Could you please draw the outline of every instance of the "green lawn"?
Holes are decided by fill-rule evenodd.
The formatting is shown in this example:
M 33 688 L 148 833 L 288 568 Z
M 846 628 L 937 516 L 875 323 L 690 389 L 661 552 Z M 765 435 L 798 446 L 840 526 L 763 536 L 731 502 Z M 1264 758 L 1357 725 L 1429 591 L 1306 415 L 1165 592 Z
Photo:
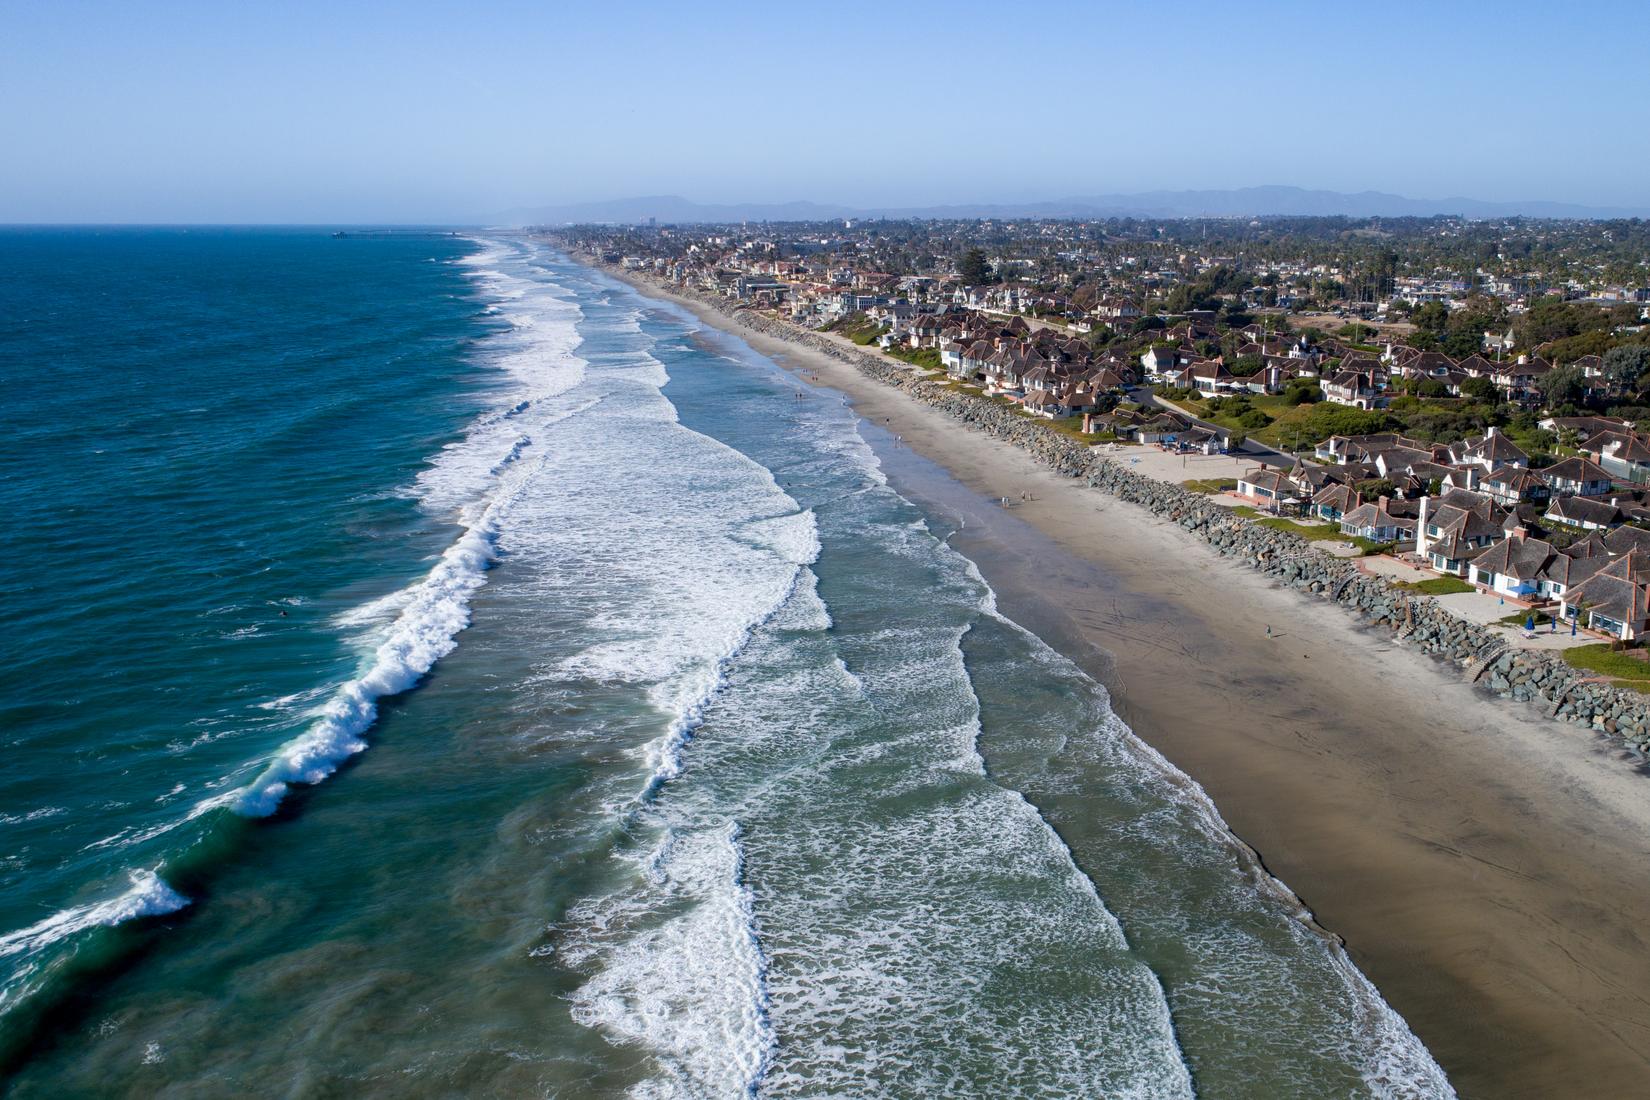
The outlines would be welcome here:
M 1650 663 L 1643 659 L 1645 650 L 1639 649 L 1622 650 L 1613 648 L 1611 643 L 1598 643 L 1563 650 L 1564 659 L 1574 667 L 1615 679 L 1645 682 L 1650 682 Z
M 825 331 L 835 331 L 845 336 L 860 346 L 868 346 L 889 330 L 887 326 L 878 326 L 862 313 L 855 313 L 839 319 L 826 326 Z
M 1257 520 L 1260 525 L 1292 533 L 1310 541 L 1347 541 L 1347 538 L 1336 525 L 1304 524 L 1282 517 L 1265 517 Z
M 932 348 L 915 349 L 908 347 L 898 346 L 894 348 L 884 349 L 886 354 L 910 364 L 932 370 L 941 370 L 940 353 L 938 349 Z
M 1085 433 L 1081 430 L 1082 422 L 1081 416 L 1043 421 L 1044 426 L 1053 431 L 1088 445 L 1116 441 L 1116 437 L 1110 432 L 1095 432 Z
M 1474 586 L 1462 579 L 1452 576 L 1442 576 L 1421 581 L 1400 583 L 1395 587 L 1425 595 L 1446 595 L 1474 591 Z
M 1361 557 L 1390 553 L 1394 548 L 1394 543 L 1381 543 L 1359 536 L 1346 536 L 1337 525 L 1305 524 L 1283 517 L 1270 516 L 1246 505 L 1239 505 L 1230 509 L 1233 513 L 1255 519 L 1261 525 L 1289 532 L 1310 541 L 1349 541 L 1361 550 Z
M 1210 478 L 1208 479 L 1191 479 L 1181 482 L 1184 487 L 1193 491 L 1211 495 L 1236 489 L 1237 483 L 1236 479 L 1222 478 Z

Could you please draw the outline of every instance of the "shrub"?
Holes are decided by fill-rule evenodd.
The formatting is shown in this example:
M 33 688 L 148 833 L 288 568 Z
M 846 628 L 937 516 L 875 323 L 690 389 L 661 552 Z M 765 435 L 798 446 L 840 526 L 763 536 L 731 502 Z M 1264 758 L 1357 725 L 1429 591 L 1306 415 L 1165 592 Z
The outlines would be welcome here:
M 1393 425 L 1393 419 L 1382 410 L 1364 410 L 1325 402 L 1290 409 L 1276 423 L 1279 429 L 1290 435 L 1298 433 L 1303 440 L 1320 441 L 1332 435 L 1359 435 L 1384 431 Z

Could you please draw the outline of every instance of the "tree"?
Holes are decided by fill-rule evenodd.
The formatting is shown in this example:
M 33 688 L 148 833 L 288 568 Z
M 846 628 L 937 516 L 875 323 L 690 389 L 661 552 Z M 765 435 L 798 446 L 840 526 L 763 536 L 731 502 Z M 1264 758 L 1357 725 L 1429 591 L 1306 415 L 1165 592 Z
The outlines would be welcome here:
M 1642 345 L 1630 345 L 1613 348 L 1603 355 L 1603 379 L 1613 392 L 1623 392 L 1636 391 L 1643 388 L 1645 376 L 1650 373 L 1650 347 Z
M 1436 338 L 1442 338 L 1447 329 L 1449 320 L 1449 311 L 1442 302 L 1431 301 L 1422 304 L 1415 309 L 1409 320 L 1421 331 L 1430 333 Z
M 1549 408 L 1579 404 L 1586 396 L 1586 385 L 1582 370 L 1573 364 L 1568 366 L 1557 368 L 1538 378 L 1536 384 Z
M 1480 351 L 1482 344 L 1482 337 L 1480 331 L 1470 329 L 1453 327 L 1440 343 L 1440 350 L 1457 360 L 1466 358 Z
M 1320 400 L 1322 396 L 1320 387 L 1316 380 L 1298 378 L 1290 380 L 1283 396 L 1285 403 L 1292 406 L 1315 403 Z
M 1461 385 L 1461 392 L 1465 396 L 1482 403 L 1493 404 L 1498 400 L 1498 390 L 1492 381 L 1486 377 L 1472 377 L 1465 380 Z
M 992 269 L 983 250 L 978 248 L 972 248 L 965 253 L 959 265 L 959 273 L 967 285 L 979 285 L 989 283 L 993 274 Z

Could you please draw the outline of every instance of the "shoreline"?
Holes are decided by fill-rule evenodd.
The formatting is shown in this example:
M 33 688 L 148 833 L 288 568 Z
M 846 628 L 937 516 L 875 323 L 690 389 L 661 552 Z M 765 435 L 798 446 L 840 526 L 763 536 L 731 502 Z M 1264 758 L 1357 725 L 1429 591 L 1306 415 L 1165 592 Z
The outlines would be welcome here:
M 953 542 L 980 567 L 1009 614 L 1102 680 L 1134 733 L 1205 788 L 1234 832 L 1313 912 L 1432 1052 L 1463 1096 L 1573 1095 L 1582 1081 L 1600 1096 L 1650 1091 L 1650 999 L 1650 958 L 1637 926 L 1650 907 L 1650 883 L 1632 880 L 1650 861 L 1650 816 L 1642 778 L 1616 760 L 1619 750 L 1585 727 L 1557 723 L 1487 700 L 1443 665 L 1321 600 L 1306 599 L 1150 512 L 1051 471 L 1019 447 L 979 432 L 822 352 L 746 326 L 701 302 L 609 269 L 648 298 L 669 300 L 817 383 L 841 392 L 874 428 L 868 433 L 897 488 L 925 507 L 965 521 Z M 1023 492 L 1035 499 L 1005 510 L 992 502 Z

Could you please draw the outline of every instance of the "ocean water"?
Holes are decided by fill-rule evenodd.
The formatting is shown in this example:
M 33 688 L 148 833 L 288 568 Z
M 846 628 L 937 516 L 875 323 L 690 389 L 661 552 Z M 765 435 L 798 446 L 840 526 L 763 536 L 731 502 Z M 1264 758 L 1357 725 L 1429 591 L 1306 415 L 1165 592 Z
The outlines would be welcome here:
M 1118 721 L 1100 684 L 1006 617 L 942 523 L 896 493 L 839 396 L 804 385 L 742 344 L 524 238 L 397 232 L 119 230 L 0 233 L 0 365 L 7 446 L 0 454 L 0 626 L 16 648 L 0 678 L 0 1066 L 15 1095 L 768 1096 L 1450 1097 L 1433 1059 L 1344 955 L 1228 834 L 1207 798 Z

